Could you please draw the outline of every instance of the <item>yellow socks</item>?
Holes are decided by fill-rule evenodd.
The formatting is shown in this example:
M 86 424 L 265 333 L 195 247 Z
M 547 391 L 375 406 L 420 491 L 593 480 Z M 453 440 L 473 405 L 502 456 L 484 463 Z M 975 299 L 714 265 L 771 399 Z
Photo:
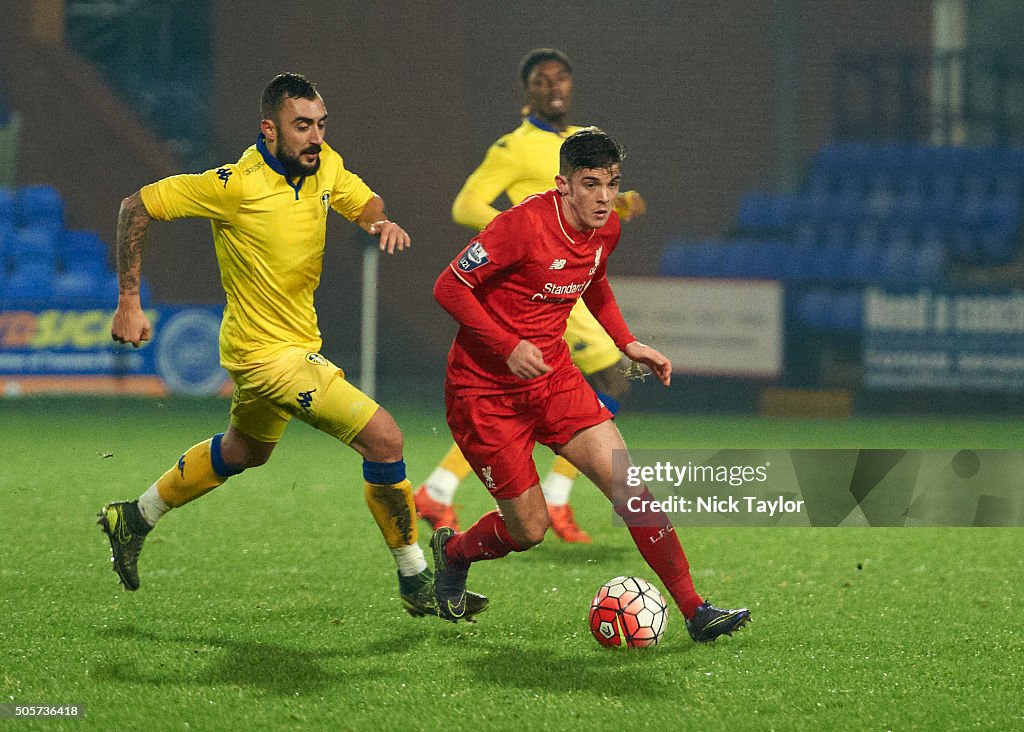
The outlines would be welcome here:
M 398 565 L 399 572 L 403 577 L 418 574 L 426 569 L 427 565 L 422 550 L 418 544 L 418 525 L 416 517 L 412 485 L 406 477 L 404 461 L 389 463 L 363 461 L 364 495 L 367 505 Z

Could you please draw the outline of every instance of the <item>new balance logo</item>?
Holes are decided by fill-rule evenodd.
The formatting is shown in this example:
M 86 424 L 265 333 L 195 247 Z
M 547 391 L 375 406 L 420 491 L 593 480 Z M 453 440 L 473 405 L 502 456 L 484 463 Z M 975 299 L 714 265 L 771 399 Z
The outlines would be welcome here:
M 549 268 L 551 270 L 562 270 L 565 268 L 567 261 L 566 259 L 555 259 L 551 264 Z
M 313 394 L 317 389 L 313 389 L 305 392 L 299 392 L 297 399 L 299 406 L 304 410 L 309 411 L 313 400 Z

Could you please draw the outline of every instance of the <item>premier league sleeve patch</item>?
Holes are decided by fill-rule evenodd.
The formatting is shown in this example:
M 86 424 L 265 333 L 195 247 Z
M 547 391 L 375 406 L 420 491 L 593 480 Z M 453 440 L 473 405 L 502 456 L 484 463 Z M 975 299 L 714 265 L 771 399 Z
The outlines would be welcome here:
M 475 241 L 469 246 L 457 260 L 457 265 L 460 271 L 465 272 L 470 272 L 490 262 L 487 253 L 479 241 Z

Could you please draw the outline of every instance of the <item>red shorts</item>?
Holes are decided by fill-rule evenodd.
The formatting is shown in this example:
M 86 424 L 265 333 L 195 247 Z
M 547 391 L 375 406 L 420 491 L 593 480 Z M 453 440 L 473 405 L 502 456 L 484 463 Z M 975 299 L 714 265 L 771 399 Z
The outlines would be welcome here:
M 454 438 L 467 460 L 490 493 L 497 499 L 513 499 L 540 482 L 532 454 L 536 441 L 552 448 L 563 445 L 582 430 L 613 418 L 575 366 L 566 366 L 541 380 L 539 384 L 520 391 L 497 394 L 446 394 L 447 420 Z

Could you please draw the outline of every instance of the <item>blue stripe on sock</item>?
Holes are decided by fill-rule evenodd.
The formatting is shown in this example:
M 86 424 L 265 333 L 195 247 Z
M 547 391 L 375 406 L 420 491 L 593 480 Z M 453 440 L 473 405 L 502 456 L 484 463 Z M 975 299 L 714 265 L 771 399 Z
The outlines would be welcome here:
M 223 437 L 223 433 L 219 433 L 213 436 L 211 446 L 211 461 L 214 472 L 221 477 L 226 478 L 236 475 L 244 471 L 246 468 L 227 464 L 224 460 L 221 449 L 221 441 Z
M 401 482 L 406 479 L 406 465 L 403 459 L 396 462 L 376 462 L 363 460 L 363 474 L 364 478 L 368 483 L 380 485 L 393 485 Z
M 606 408 L 614 415 L 616 415 L 620 407 L 620 403 L 612 397 L 602 392 L 595 390 L 595 392 Z

